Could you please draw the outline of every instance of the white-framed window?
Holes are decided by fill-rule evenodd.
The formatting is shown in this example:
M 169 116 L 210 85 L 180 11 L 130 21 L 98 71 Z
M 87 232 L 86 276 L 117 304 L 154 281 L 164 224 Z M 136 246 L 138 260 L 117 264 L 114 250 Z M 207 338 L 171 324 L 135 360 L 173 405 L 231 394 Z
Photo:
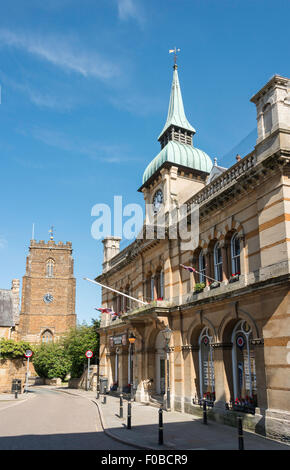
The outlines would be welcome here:
M 240 272 L 240 241 L 236 232 L 232 237 L 231 240 L 231 258 L 232 270 L 232 274 L 239 274 Z
M 222 281 L 223 277 L 222 260 L 222 251 L 219 243 L 218 241 L 215 245 L 214 250 L 214 276 L 217 281 Z
M 52 278 L 50 277 L 54 277 L 54 261 L 51 259 L 49 259 L 46 264 L 46 276 Z
M 205 261 L 205 256 L 202 251 L 201 251 L 199 255 L 199 279 L 200 283 L 205 283 L 206 266 Z

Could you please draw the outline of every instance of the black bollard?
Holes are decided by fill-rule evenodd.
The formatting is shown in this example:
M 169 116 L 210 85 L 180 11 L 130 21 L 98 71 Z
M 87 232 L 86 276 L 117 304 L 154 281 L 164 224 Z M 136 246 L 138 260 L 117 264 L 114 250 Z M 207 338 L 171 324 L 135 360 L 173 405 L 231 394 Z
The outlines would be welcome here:
M 123 395 L 121 392 L 120 397 L 120 410 L 119 417 L 122 418 L 123 418 Z
M 15 399 L 19 398 L 18 397 L 18 391 L 16 389 L 15 394 Z
M 159 445 L 163 445 L 163 411 L 162 406 L 161 406 L 158 412 L 159 414 L 159 439 L 158 443 Z
M 128 403 L 128 407 L 127 422 L 127 429 L 131 429 L 131 400 L 129 400 Z
M 106 386 L 104 386 L 104 393 L 103 400 L 103 404 L 106 404 L 106 395 L 107 389 L 106 391 Z
M 238 422 L 238 434 L 239 450 L 244 450 L 244 446 L 243 431 L 242 421 L 242 417 L 239 417 L 237 418 Z
M 206 400 L 204 400 L 203 403 L 203 424 L 207 424 L 207 407 Z

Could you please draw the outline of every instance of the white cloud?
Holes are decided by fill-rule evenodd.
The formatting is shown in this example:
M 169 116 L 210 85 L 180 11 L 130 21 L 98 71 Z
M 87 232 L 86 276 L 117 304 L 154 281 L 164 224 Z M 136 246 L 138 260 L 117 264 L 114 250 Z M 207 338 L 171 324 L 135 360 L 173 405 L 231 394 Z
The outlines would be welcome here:
M 118 10 L 118 14 L 120 19 L 123 20 L 133 19 L 137 20 L 140 24 L 144 24 L 145 18 L 144 13 L 140 3 L 138 0 L 117 0 Z
M 112 61 L 105 58 L 99 54 L 85 50 L 75 41 L 75 38 L 69 38 L 61 36 L 51 35 L 47 35 L 43 36 L 34 34 L 14 32 L 2 28 L 0 31 L 0 46 L 8 46 L 23 50 L 64 70 L 74 72 L 86 77 L 93 77 L 101 79 L 109 79 L 119 75 L 120 71 L 118 66 Z
M 0 249 L 4 249 L 7 245 L 8 243 L 6 239 L 0 236 Z
M 127 156 L 128 149 L 123 145 L 105 144 L 101 142 L 86 140 L 81 140 L 76 137 L 74 138 L 58 131 L 37 127 L 33 127 L 31 131 L 33 138 L 42 142 L 47 145 L 58 148 L 65 151 L 77 153 L 84 155 L 93 160 L 97 160 L 109 163 L 120 163 L 137 159 L 133 158 Z

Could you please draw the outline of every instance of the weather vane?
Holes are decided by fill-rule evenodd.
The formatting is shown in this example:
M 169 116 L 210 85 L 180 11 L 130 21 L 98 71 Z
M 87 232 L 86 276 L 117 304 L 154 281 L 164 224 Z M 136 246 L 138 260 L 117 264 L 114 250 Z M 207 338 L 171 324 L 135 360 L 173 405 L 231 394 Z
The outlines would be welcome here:
M 174 49 L 169 50 L 169 53 L 174 53 L 174 65 L 176 65 L 177 59 L 177 53 L 180 52 L 180 49 L 175 47 Z
M 53 232 L 54 227 L 52 226 L 50 230 L 49 231 L 50 235 L 51 233 L 50 237 L 50 240 L 53 240 L 54 239 Z

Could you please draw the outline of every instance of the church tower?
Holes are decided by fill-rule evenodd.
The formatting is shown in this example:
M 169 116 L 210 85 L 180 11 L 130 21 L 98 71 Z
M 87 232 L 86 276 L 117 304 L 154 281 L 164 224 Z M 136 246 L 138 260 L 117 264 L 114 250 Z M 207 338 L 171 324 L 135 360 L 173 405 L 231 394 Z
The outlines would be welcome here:
M 64 243 L 60 242 L 56 243 L 51 235 L 49 242 L 31 240 L 26 265 L 26 272 L 23 277 L 22 292 L 22 302 L 20 315 L 19 334 L 19 339 L 34 343 L 48 342 L 55 341 L 68 330 L 76 326 L 75 303 L 75 291 L 76 281 L 73 274 L 73 269 L 72 246 L 71 242 Z

